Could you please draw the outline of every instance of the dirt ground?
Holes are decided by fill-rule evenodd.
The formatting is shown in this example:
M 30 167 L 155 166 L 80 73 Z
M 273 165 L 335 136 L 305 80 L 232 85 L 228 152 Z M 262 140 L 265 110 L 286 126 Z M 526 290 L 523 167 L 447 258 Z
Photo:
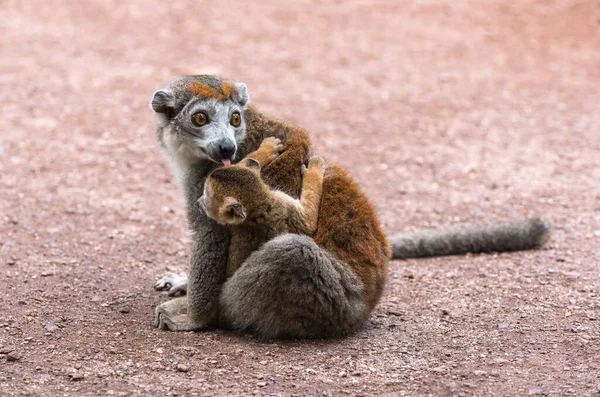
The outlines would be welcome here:
M 598 395 L 600 388 L 600 2 L 593 0 L 465 0 L 241 2 L 37 1 L 0 0 L 0 396 L 15 396 L 362 395 L 496 395 Z M 154 307 L 168 297 L 152 290 L 154 279 L 166 270 L 186 269 L 189 246 L 183 203 L 157 143 L 149 103 L 153 92 L 175 76 L 213 72 L 247 83 L 253 103 L 266 112 L 307 127 L 319 152 L 347 166 L 373 201 L 389 233 L 540 215 L 550 217 L 555 225 L 551 240 L 543 250 L 495 255 L 473 255 L 392 262 L 385 295 L 366 328 L 356 336 L 337 341 L 287 341 L 263 344 L 251 336 L 221 331 L 170 333 L 152 329 Z

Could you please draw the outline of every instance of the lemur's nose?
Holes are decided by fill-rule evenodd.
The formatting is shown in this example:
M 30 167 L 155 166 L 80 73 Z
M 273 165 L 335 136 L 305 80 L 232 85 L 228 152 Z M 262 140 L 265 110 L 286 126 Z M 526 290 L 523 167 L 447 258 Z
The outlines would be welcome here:
M 236 150 L 236 147 L 234 142 L 228 141 L 229 142 L 224 142 L 220 144 L 219 145 L 219 152 L 222 158 L 225 159 L 231 159 L 234 154 Z

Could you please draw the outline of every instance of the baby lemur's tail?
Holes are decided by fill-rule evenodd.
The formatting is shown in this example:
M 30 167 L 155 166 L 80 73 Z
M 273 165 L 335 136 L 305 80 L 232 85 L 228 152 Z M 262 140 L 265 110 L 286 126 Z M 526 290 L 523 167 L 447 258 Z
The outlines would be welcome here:
M 446 231 L 430 230 L 412 233 L 400 234 L 390 237 L 393 259 L 401 259 L 432 256 L 440 256 L 470 253 L 516 251 L 537 248 L 544 244 L 549 235 L 551 225 L 548 219 L 536 218 L 495 225 L 481 226 L 474 226 Z

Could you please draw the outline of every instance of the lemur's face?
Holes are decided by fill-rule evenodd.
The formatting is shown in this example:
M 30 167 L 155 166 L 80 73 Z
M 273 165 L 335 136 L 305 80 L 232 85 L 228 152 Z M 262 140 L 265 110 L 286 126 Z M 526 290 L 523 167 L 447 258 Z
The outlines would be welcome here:
M 249 99 L 246 87 L 243 83 L 230 83 L 211 76 L 194 76 L 176 80 L 167 88 L 156 92 L 153 98 L 152 105 L 156 115 L 158 127 L 158 132 L 161 143 L 172 155 L 179 153 L 199 159 L 205 158 L 228 165 L 235 159 L 238 145 L 245 139 L 246 127 L 243 115 L 248 105 Z

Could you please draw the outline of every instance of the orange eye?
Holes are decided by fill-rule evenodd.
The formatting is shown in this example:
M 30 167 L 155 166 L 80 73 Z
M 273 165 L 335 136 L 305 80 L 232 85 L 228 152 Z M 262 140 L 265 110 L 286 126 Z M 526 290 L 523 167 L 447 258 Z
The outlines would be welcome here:
M 208 123 L 208 117 L 205 113 L 201 112 L 199 112 L 192 115 L 192 123 L 197 126 L 203 126 Z
M 241 116 L 239 112 L 234 112 L 231 117 L 230 123 L 235 127 L 239 127 L 239 126 L 241 123 Z

